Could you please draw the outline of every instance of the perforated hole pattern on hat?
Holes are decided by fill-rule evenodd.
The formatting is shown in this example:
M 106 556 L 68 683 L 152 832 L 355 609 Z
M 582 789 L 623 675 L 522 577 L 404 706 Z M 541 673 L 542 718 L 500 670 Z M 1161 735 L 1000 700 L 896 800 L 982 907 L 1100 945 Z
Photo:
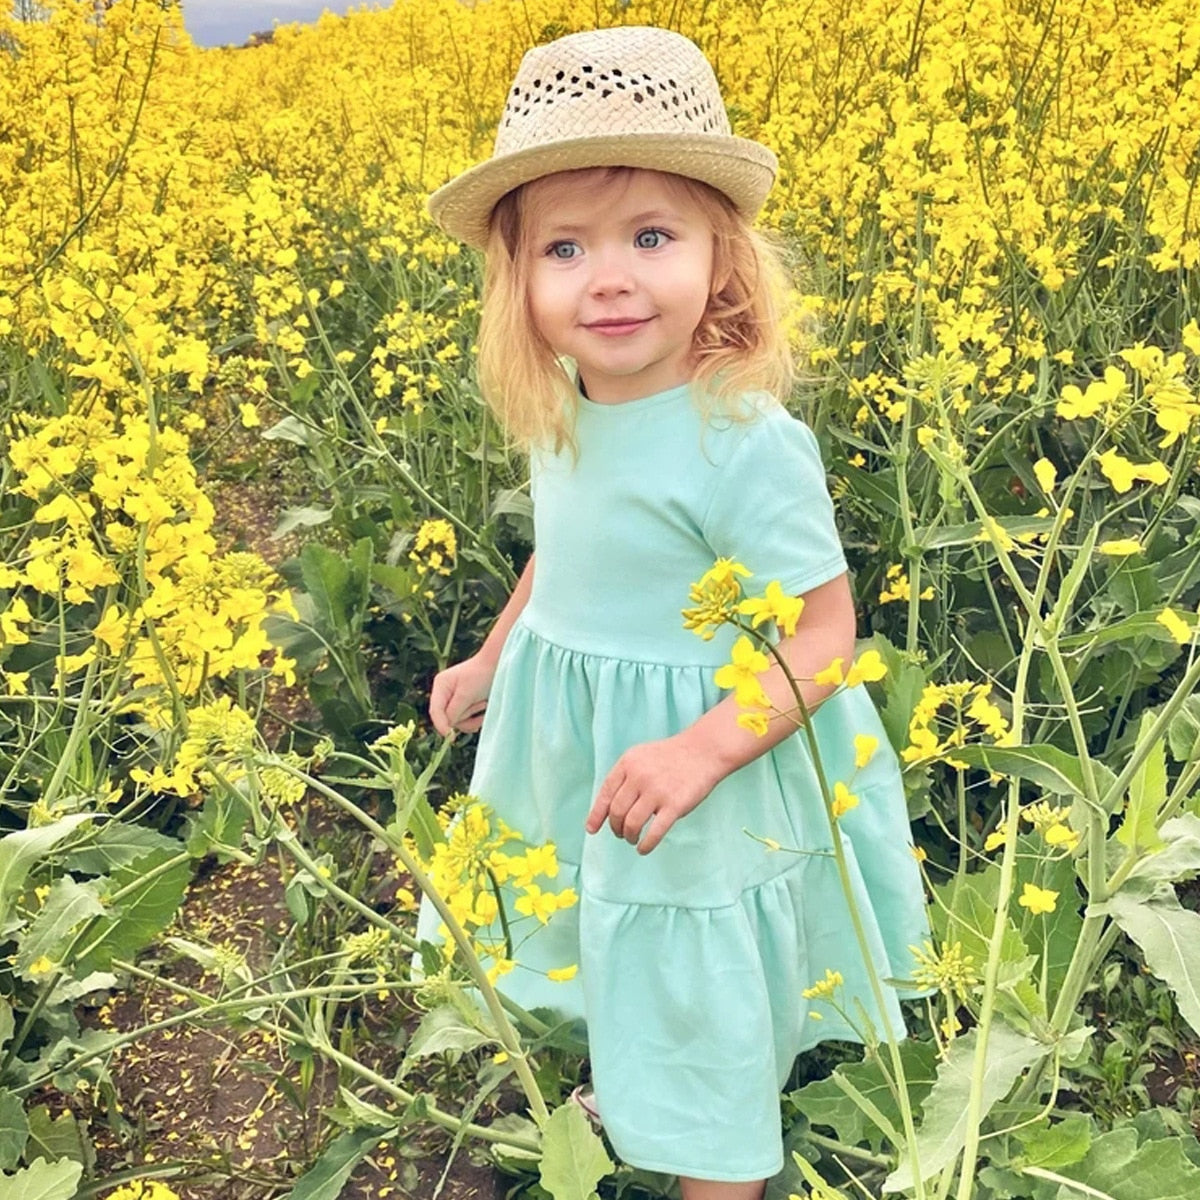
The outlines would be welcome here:
M 529 117 L 540 105 L 547 108 L 562 100 L 587 100 L 594 104 L 625 91 L 634 103 L 656 105 L 663 111 L 683 118 L 694 132 L 724 133 L 726 126 L 724 114 L 714 113 L 712 98 L 698 98 L 696 85 L 682 85 L 672 78 L 657 78 L 647 73 L 627 72 L 618 67 L 600 70 L 593 64 L 584 64 L 569 72 L 560 68 L 547 78 L 535 78 L 527 88 L 516 83 L 511 90 L 501 125 L 511 126 L 514 117 Z

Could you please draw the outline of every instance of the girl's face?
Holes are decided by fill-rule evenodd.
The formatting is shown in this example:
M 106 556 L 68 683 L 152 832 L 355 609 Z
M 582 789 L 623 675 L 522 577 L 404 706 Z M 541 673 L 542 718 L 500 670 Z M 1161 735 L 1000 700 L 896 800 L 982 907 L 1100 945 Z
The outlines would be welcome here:
M 524 253 L 528 255 L 529 303 L 533 325 L 556 353 L 574 358 L 587 397 L 599 403 L 620 403 L 666 390 L 690 380 L 695 367 L 694 335 L 708 304 L 713 265 L 713 231 L 695 203 L 658 171 L 631 170 L 611 179 L 605 169 L 562 172 L 528 185 Z

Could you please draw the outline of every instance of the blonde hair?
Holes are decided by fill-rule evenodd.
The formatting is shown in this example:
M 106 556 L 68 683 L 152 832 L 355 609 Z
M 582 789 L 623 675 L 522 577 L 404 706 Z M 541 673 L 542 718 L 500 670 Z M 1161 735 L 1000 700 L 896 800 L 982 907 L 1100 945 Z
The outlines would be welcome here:
M 692 379 L 694 394 L 705 418 L 718 415 L 739 419 L 746 414 L 739 400 L 749 391 L 765 391 L 784 399 L 790 391 L 793 377 L 792 355 L 780 320 L 787 279 L 781 251 L 742 216 L 723 193 L 697 180 L 663 173 L 663 178 L 696 206 L 712 230 L 714 239 L 712 280 L 708 301 L 693 340 L 698 365 Z M 477 366 L 482 394 L 512 440 L 525 445 L 574 446 L 573 427 L 577 388 L 560 359 L 536 329 L 528 303 L 528 238 L 532 202 L 526 185 L 505 195 L 493 209 L 486 252 Z M 606 168 L 604 183 L 613 182 L 637 168 Z

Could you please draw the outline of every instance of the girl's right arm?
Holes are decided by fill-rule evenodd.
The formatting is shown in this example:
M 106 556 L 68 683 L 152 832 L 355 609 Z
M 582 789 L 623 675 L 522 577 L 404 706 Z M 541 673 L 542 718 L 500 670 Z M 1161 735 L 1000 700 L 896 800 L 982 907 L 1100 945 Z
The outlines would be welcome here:
M 534 573 L 534 555 L 529 560 L 509 599 L 478 652 L 473 656 L 438 673 L 433 682 L 430 701 L 430 716 L 436 730 L 444 736 L 455 730 L 472 733 L 480 728 L 500 653 L 509 633 L 530 598 Z

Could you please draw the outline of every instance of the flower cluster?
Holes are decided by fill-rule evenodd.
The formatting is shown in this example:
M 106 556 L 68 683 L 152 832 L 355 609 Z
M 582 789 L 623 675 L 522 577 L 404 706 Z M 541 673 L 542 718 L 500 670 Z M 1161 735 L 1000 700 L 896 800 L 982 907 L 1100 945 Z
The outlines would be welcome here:
M 952 766 L 965 768 L 966 764 L 952 757 L 953 749 L 966 745 L 971 738 L 986 735 L 994 745 L 1013 745 L 1013 736 L 1007 720 L 999 707 L 991 698 L 992 684 L 960 681 L 942 684 L 928 683 L 914 708 L 909 727 L 909 745 L 900 752 L 904 762 L 915 763 L 942 757 Z
M 457 542 L 454 528 L 447 520 L 441 519 L 424 520 L 417 533 L 409 557 L 421 575 L 432 574 L 447 576 L 452 572 L 457 552 Z
M 513 941 L 514 912 L 544 925 L 558 912 L 577 904 L 577 894 L 571 886 L 556 890 L 545 885 L 556 878 L 560 870 L 554 845 L 527 846 L 520 834 L 495 817 L 488 806 L 471 796 L 457 795 L 440 812 L 446 823 L 446 839 L 436 844 L 427 865 L 430 879 L 460 927 L 472 938 L 473 948 L 493 981 L 517 967 L 519 945 Z M 445 924 L 440 929 L 447 963 L 454 957 L 455 945 Z M 551 979 L 566 980 L 574 975 L 573 963 L 550 972 Z

